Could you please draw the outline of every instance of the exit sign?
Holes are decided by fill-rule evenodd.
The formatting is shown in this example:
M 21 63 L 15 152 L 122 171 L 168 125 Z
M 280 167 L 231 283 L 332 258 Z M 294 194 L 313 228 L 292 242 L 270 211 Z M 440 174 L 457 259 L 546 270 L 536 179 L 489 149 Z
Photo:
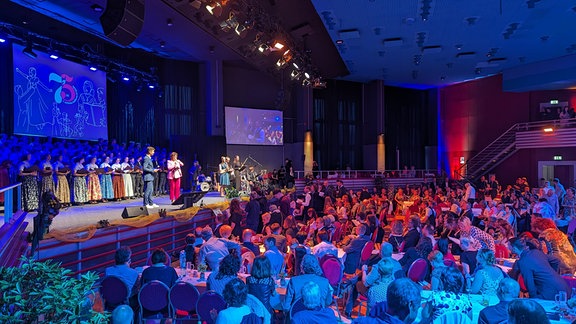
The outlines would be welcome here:
M 553 157 L 555 161 L 559 161 L 563 159 L 564 158 L 560 155 L 556 155 Z
M 559 100 L 550 100 L 550 104 L 553 105 L 557 105 L 559 102 Z

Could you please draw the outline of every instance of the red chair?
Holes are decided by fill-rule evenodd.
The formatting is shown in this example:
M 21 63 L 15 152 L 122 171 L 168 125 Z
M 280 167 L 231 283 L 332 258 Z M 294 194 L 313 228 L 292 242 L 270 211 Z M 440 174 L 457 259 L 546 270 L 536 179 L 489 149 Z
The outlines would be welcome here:
M 157 280 L 154 280 L 143 285 L 138 295 L 138 300 L 140 307 L 140 318 L 142 322 L 146 322 L 146 319 L 162 319 L 170 316 L 169 301 L 169 288 L 164 283 Z
M 105 310 L 111 311 L 117 306 L 123 304 L 128 304 L 128 299 L 130 292 L 129 287 L 119 278 L 115 276 L 107 276 L 102 280 L 100 288 L 100 293 L 104 301 Z
M 521 297 L 528 294 L 528 291 L 526 286 L 522 275 L 520 274 L 519 273 L 517 280 L 519 284 L 521 292 L 521 294 L 520 292 Z
M 510 252 L 506 246 L 502 244 L 496 244 L 495 247 L 495 257 L 498 258 L 509 258 L 510 256 Z
M 410 265 L 407 276 L 413 281 L 419 284 L 422 284 L 428 273 L 428 264 L 425 259 L 420 258 L 416 260 Z
M 372 252 L 374 249 L 375 243 L 372 241 L 368 241 L 364 246 L 361 252 L 360 265 L 362 265 L 366 263 L 370 258 L 372 256 Z
M 341 321 L 341 316 L 338 305 L 338 301 L 342 296 L 342 290 L 341 292 L 343 277 L 343 266 L 337 257 L 332 255 L 326 254 L 321 260 L 320 266 L 323 272 L 324 276 L 328 281 L 334 290 L 333 298 L 336 303 L 336 309 Z
M 563 276 L 564 279 L 570 288 L 572 290 L 576 288 L 576 278 L 571 276 Z M 569 296 L 572 297 L 576 297 L 576 296 Z
M 214 291 L 207 291 L 200 296 L 197 302 L 196 309 L 200 320 L 208 324 L 215 323 L 211 316 L 210 312 L 213 308 L 218 312 L 226 308 L 227 305 L 222 296 Z
M 189 283 L 179 281 L 170 289 L 169 296 L 169 300 L 171 307 L 172 313 L 171 317 L 177 320 L 183 318 L 187 320 L 192 319 L 197 320 L 196 311 L 196 305 L 200 295 L 196 287 Z

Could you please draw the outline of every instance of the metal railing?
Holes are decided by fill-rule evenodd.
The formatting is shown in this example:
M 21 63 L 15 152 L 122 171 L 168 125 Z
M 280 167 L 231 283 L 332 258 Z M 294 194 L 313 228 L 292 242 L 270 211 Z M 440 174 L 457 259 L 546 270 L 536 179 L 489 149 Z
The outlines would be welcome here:
M 308 174 L 312 174 L 315 179 L 348 179 L 371 178 L 376 178 L 377 176 L 381 176 L 389 178 L 431 178 L 440 176 L 441 172 L 435 169 L 417 169 L 413 170 L 407 169 L 409 170 L 386 170 L 382 171 L 376 170 L 331 170 L 305 171 L 302 170 L 294 171 L 295 179 L 304 179 Z
M 0 188 L 0 193 L 4 193 L 4 223 L 10 223 L 15 212 L 21 209 L 21 183 L 17 183 L 6 187 Z M 14 196 L 14 190 L 16 190 L 16 196 Z

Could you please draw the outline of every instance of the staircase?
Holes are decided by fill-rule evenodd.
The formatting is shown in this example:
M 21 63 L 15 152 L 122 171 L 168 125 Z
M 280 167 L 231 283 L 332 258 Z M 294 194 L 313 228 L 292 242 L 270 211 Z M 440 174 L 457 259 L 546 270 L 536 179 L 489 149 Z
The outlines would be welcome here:
M 462 165 L 459 169 L 454 171 L 455 178 L 467 181 L 475 181 L 492 170 L 501 163 L 520 149 L 527 148 L 558 147 L 576 147 L 576 118 L 572 119 L 543 121 L 524 123 L 517 123 L 511 127 L 485 148 L 477 154 L 468 160 L 466 164 Z M 553 131 L 547 132 L 543 131 L 548 127 Z

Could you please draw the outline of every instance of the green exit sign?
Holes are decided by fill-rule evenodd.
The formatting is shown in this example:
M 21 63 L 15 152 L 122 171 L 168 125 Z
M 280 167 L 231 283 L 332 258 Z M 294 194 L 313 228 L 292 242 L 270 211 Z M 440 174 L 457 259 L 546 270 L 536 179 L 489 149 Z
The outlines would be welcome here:
M 555 155 L 554 158 L 555 161 L 559 161 L 563 159 L 564 158 L 560 155 Z
M 550 104 L 553 105 L 557 105 L 559 102 L 559 100 L 550 100 Z

